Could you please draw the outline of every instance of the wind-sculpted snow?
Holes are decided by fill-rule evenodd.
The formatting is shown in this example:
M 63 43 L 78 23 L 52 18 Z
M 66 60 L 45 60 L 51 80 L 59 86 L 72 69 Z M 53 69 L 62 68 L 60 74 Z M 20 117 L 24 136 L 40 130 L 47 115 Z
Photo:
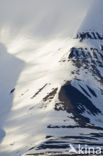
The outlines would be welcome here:
M 79 14 L 78 17 L 78 24 L 70 23 L 73 21 L 68 19 L 69 25 L 63 26 L 66 30 L 58 28 L 54 31 L 54 26 L 48 35 L 49 28 L 47 24 L 45 31 L 43 26 L 49 22 L 43 23 L 44 16 L 46 21 L 50 16 L 52 25 L 51 27 L 56 25 L 57 21 L 55 20 L 60 18 L 59 12 L 63 2 L 67 13 L 62 14 L 63 18 L 60 23 L 62 27 L 64 16 L 68 16 L 68 7 L 65 5 L 69 3 L 69 1 L 64 4 L 64 0 L 58 7 L 53 5 L 52 7 L 53 11 L 49 10 L 51 4 L 46 3 L 46 8 L 48 8 L 48 16 L 45 17 L 46 12 L 44 11 L 43 15 L 40 19 L 36 19 L 37 22 L 31 26 L 27 26 L 24 31 L 28 30 L 36 24 L 36 28 L 32 30 L 33 34 L 28 37 L 28 33 L 23 36 L 23 32 L 21 32 L 16 36 L 12 36 L 12 33 L 6 33 L 5 28 L 0 30 L 0 41 L 5 44 L 0 44 L 0 74 L 1 72 L 0 81 L 0 100 L 1 98 L 0 107 L 0 156 L 25 156 L 30 155 L 45 156 L 49 155 L 54 156 L 62 156 L 67 155 L 78 156 L 78 153 L 75 153 L 79 144 L 84 147 L 88 147 L 101 148 L 101 152 L 99 155 L 103 156 L 103 42 L 103 31 L 100 29 L 102 25 L 100 12 L 97 12 L 99 6 L 101 11 L 103 1 L 98 2 L 94 1 L 93 5 L 90 5 L 89 12 L 87 8 L 86 12 L 82 14 L 79 21 Z M 72 29 L 72 37 L 69 37 L 69 33 L 66 33 Z M 69 153 L 73 148 L 75 147 L 74 153 Z M 96 156 L 96 154 L 89 153 L 90 156 Z M 11 17 L 8 13 L 8 18 L 12 19 L 15 16 Z M 96 18 L 95 14 L 97 14 L 97 20 L 98 22 L 96 26 Z M 50 39 L 51 34 L 55 34 L 56 38 L 53 35 Z M 56 15 L 52 18 L 52 13 Z M 76 9 L 73 9 L 75 14 Z M 64 35 L 60 36 L 62 32 Z M 80 2 L 81 5 L 84 2 Z M 73 31 L 75 26 L 75 32 Z M 45 36 L 46 39 L 42 38 Z
M 76 45 L 70 48 L 63 56 L 58 63 L 60 67 L 65 67 L 64 69 L 68 68 L 68 75 L 62 84 L 57 89 L 56 85 L 48 92 L 46 96 L 42 98 L 42 100 L 40 108 L 48 108 L 51 102 L 53 106 L 53 112 L 49 114 L 48 118 L 50 118 L 46 124 L 46 129 L 45 140 L 37 145 L 30 148 L 25 155 L 53 155 L 51 156 L 58 155 L 69 155 L 70 144 L 76 145 L 80 144 L 83 146 L 87 145 L 90 146 L 95 146 L 100 147 L 103 151 L 102 147 L 103 141 L 102 142 L 103 136 L 103 128 L 102 124 L 103 120 L 103 108 L 102 104 L 103 98 L 103 92 L 102 88 L 103 82 L 103 76 L 102 72 L 103 62 L 101 43 L 97 40 L 92 42 L 92 44 L 83 43 L 77 38 L 73 41 L 78 40 Z M 45 85 L 37 92 L 41 91 L 42 93 Z M 63 117 L 63 112 L 67 116 Z M 70 64 L 72 67 L 71 69 L 69 68 Z M 95 47 L 97 41 L 98 45 Z M 46 85 L 52 85 L 51 83 Z M 72 77 L 69 76 L 72 75 Z

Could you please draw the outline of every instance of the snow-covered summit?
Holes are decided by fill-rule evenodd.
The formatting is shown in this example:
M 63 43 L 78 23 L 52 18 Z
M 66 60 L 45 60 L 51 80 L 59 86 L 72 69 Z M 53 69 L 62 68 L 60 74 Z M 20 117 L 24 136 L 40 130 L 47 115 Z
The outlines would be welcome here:
M 67 12 L 63 11 L 61 18 L 55 9 L 54 4 L 52 7 L 54 8 L 53 12 L 60 20 L 62 17 L 62 23 L 61 27 L 57 26 L 55 20 L 50 11 L 46 17 L 44 11 L 42 19 L 36 19 L 38 27 L 24 35 L 24 33 L 29 31 L 34 24 L 30 20 L 30 25 L 18 33 L 18 29 L 13 32 L 8 27 L 0 28 L 0 74 L 1 72 L 0 81 L 0 132 L 0 156 L 15 156 L 38 155 L 45 155 L 68 154 L 69 148 L 69 144 L 76 146 L 76 144 L 96 146 L 102 148 L 103 142 L 103 74 L 103 47 L 102 12 L 103 4 L 102 0 L 97 1 L 95 0 L 90 2 L 90 6 L 86 8 L 85 13 L 82 9 L 79 15 L 77 13 L 78 20 L 75 24 L 74 20 L 76 9 L 79 10 L 79 5 L 83 7 L 83 2 L 80 0 L 78 6 L 73 8 L 75 8 L 74 14 L 72 14 L 73 22 L 70 19 L 70 29 L 67 21 L 67 25 L 65 28 L 66 20 L 63 21 L 64 17 L 69 14 L 67 5 L 70 1 L 71 6 L 75 6 L 74 3 L 69 0 L 69 2 L 63 0 L 56 9 L 59 9 L 64 5 Z M 50 34 L 46 36 L 49 33 L 48 20 L 54 21 L 54 25 L 57 27 L 56 31 L 52 31 L 53 36 Z M 72 30 L 72 38 L 69 32 L 69 29 Z M 44 32 L 45 23 L 46 21 L 47 26 Z M 29 36 L 32 31 L 34 35 Z M 44 26 L 42 29 L 40 25 Z M 61 23 L 61 19 L 58 23 Z M 75 33 L 74 30 L 74 25 L 75 27 Z M 62 31 L 61 29 L 66 28 Z M 61 33 L 59 34 L 57 30 Z M 33 15 L 32 9 L 31 11 Z M 82 14 L 82 16 L 78 16 Z

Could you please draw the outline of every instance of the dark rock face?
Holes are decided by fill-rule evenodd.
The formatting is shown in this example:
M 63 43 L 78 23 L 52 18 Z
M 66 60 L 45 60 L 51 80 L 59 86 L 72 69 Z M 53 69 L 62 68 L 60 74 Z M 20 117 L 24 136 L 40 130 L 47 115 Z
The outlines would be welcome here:
M 80 48 L 73 47 L 70 49 L 70 53 L 68 57 L 69 59 L 73 59 L 73 58 L 77 59 L 82 58 L 83 59 L 84 58 L 85 59 L 92 58 L 92 57 L 87 48 L 84 49 L 80 47 Z
M 73 47 L 73 49 L 72 47 L 70 51 L 72 52 L 69 54 L 69 59 L 75 57 L 79 57 L 79 52 L 77 48 Z
M 96 93 L 92 90 L 94 89 L 91 89 L 87 84 L 87 87 L 91 94 L 95 97 L 97 97 Z
M 36 147 L 35 146 L 30 148 L 28 151 L 28 154 L 25 155 L 38 156 L 38 155 L 42 156 L 40 155 L 47 156 L 45 155 L 56 156 L 80 156 L 80 153 L 79 155 L 77 154 L 69 153 L 70 148 L 70 144 L 69 143 L 71 139 L 80 141 L 81 142 L 81 146 L 85 146 L 85 144 L 86 144 L 92 147 L 92 146 L 101 147 L 102 147 L 102 144 L 100 143 L 98 144 L 94 142 L 96 141 L 95 134 L 91 134 L 92 136 L 93 137 L 89 136 L 64 136 L 56 138 L 53 136 L 46 136 L 46 138 L 47 140 L 43 142 Z M 78 144 L 74 143 L 73 146 L 77 148 L 78 148 Z M 91 143 L 89 142 L 91 139 L 92 137 L 93 142 Z M 88 156 L 93 156 L 91 151 L 91 154 Z M 32 150 L 34 150 L 36 151 L 31 153 Z M 87 141 L 85 143 L 85 140 L 89 140 Z M 64 150 L 65 152 L 62 151 Z M 85 156 L 88 154 L 84 155 Z M 102 133 L 101 135 L 103 135 Z
M 84 145 L 101 146 L 103 145 L 100 141 L 99 143 L 99 138 L 103 140 L 103 126 L 99 125 L 103 121 L 99 118 L 103 116 L 102 111 L 102 110 L 99 104 L 94 102 L 96 98 L 97 102 L 98 101 L 99 93 L 100 91 L 100 96 L 103 95 L 103 90 L 98 87 L 98 85 L 92 88 L 92 86 L 93 85 L 89 85 L 88 80 L 91 84 L 92 79 L 91 77 L 96 80 L 97 84 L 99 84 L 103 85 L 103 75 L 102 71 L 103 63 L 103 55 L 101 51 L 103 51 L 103 45 L 98 46 L 96 47 L 95 45 L 86 47 L 82 46 L 82 43 L 80 43 L 80 47 L 76 46 L 77 47 L 72 47 L 69 52 L 68 55 L 64 56 L 60 62 L 64 64 L 69 62 L 76 68 L 70 73 L 75 77 L 73 77 L 70 82 L 65 80 L 65 84 L 60 86 L 62 87 L 60 89 L 55 87 L 43 98 L 43 103 L 50 102 L 54 99 L 55 95 L 59 95 L 58 96 L 59 101 L 55 101 L 54 107 L 56 114 L 58 110 L 58 114 L 62 112 L 63 111 L 68 112 L 66 113 L 66 118 L 62 120 L 62 116 L 60 116 L 60 121 L 58 116 L 52 119 L 56 121 L 50 122 L 50 123 L 46 125 L 47 131 L 46 135 L 45 140 L 38 145 L 30 148 L 27 155 L 48 155 L 54 156 L 56 155 L 60 156 L 67 155 L 69 156 L 69 154 L 63 154 L 69 150 L 69 143 L 71 143 L 75 145 L 79 144 Z M 87 31 L 89 32 L 82 32 L 78 33 L 76 39 L 79 39 L 79 42 L 83 42 L 83 41 L 88 39 L 91 40 L 103 40 L 103 35 L 102 35 L 97 32 L 92 32 Z M 43 86 L 33 97 L 37 95 L 45 86 Z M 84 81 L 86 76 L 88 81 Z M 81 73 L 84 74 L 81 78 Z M 32 150 L 35 152 L 32 154 Z M 91 76 L 89 80 L 89 75 Z M 77 155 L 73 155 L 71 156 L 75 156 Z M 75 85 L 76 82 L 76 87 Z M 62 151 L 64 150 L 65 152 Z
M 83 113 L 85 110 L 85 108 L 89 110 L 91 113 L 91 114 L 96 115 L 97 113 L 101 113 L 100 112 L 92 103 L 86 96 L 81 93 L 78 89 L 74 87 L 70 84 L 69 85 L 63 86 L 63 88 L 65 92 L 66 97 L 68 97 L 68 98 L 76 109 L 77 109 L 79 113 Z M 80 108 L 77 107 L 81 106 L 80 107 Z
M 43 100 L 44 102 L 48 100 L 52 100 L 57 92 L 58 88 L 56 88 L 52 90 L 48 95 L 43 98 Z
M 13 88 L 10 92 L 11 95 L 15 90 L 15 88 Z
M 79 74 L 80 76 L 80 73 L 81 69 L 85 71 L 86 74 L 87 70 L 86 72 L 87 69 L 89 74 L 90 72 L 94 78 L 102 84 L 103 84 L 103 76 L 102 72 L 103 64 L 103 55 L 100 49 L 95 48 L 95 47 L 86 48 L 78 47 L 80 48 L 74 47 L 73 46 L 70 50 L 70 52 L 68 56 L 68 61 L 71 61 L 73 65 L 73 67 L 74 65 L 76 69 L 74 73 L 75 75 L 76 73 L 76 77 L 77 79 Z M 72 72 L 73 74 L 73 71 Z
M 38 95 L 47 85 L 46 83 L 45 85 L 36 92 L 31 98 L 32 99 Z
M 87 32 L 81 32 L 77 34 L 76 39 L 80 39 L 80 43 L 81 42 L 86 39 L 98 40 L 96 39 L 101 40 L 103 40 L 103 35 L 97 32 L 93 32 L 89 31 Z
M 88 112 L 90 114 L 94 115 L 94 116 L 101 112 L 92 102 L 90 99 L 90 97 L 89 98 L 86 96 L 78 89 L 73 86 L 72 85 L 71 82 L 68 83 L 61 87 L 61 89 L 59 93 L 59 100 L 61 101 L 62 105 L 59 106 L 58 102 L 55 106 L 55 109 L 58 110 L 65 110 L 69 113 L 73 113 L 74 117 L 79 119 L 78 122 L 80 125 L 80 126 L 84 125 L 89 122 L 90 122 L 89 118 L 88 118 L 84 116 L 83 115 L 84 112 Z M 96 96 L 95 92 L 90 88 L 88 86 L 88 88 L 93 96 Z M 87 93 L 89 96 L 91 96 L 88 93 Z

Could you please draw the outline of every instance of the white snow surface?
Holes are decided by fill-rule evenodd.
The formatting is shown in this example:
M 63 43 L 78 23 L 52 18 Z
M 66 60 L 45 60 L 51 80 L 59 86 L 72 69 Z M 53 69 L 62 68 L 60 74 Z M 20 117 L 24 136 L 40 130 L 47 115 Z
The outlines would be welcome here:
M 80 135 L 80 133 L 88 134 L 92 131 L 87 128 L 85 130 L 82 128 L 59 130 L 60 129 L 50 130 L 46 128 L 49 124 L 57 124 L 62 125 L 63 120 L 66 120 L 65 125 L 71 125 L 75 126 L 78 124 L 71 118 L 74 114 L 63 111 L 57 112 L 54 109 L 55 103 L 59 101 L 57 94 L 52 101 L 43 102 L 43 98 L 54 88 L 58 88 L 58 92 L 63 84 L 67 81 L 71 80 L 75 77 L 70 72 L 76 69 L 71 62 L 59 62 L 68 55 L 70 48 L 74 46 L 80 46 L 80 43 L 73 38 L 79 30 L 83 30 L 92 29 L 98 31 L 103 32 L 102 14 L 103 4 L 102 0 L 88 0 L 86 1 L 78 0 L 78 3 L 73 0 L 55 0 L 49 2 L 46 0 L 42 1 L 30 0 L 30 2 L 24 1 L 19 1 L 15 0 L 15 3 L 11 0 L 11 3 L 4 0 L 0 0 L 0 48 L 0 156 L 22 156 L 30 148 L 44 141 L 46 135 L 62 136 L 66 135 Z M 85 79 L 85 83 L 91 85 L 91 87 L 96 86 L 102 88 L 99 83 L 96 82 L 92 75 L 88 73 L 88 78 L 82 70 L 78 78 Z M 97 90 L 96 91 L 98 98 L 93 98 L 92 100 L 95 104 L 99 102 L 99 109 L 103 109 L 102 102 L 103 98 Z M 94 120 L 94 117 L 90 116 L 92 123 L 100 127 L 103 122 L 103 116 L 100 116 Z M 97 42 L 93 42 L 86 41 L 83 46 L 90 46 L 92 45 L 97 47 Z M 31 97 L 41 88 L 46 84 L 46 85 L 42 91 L 34 98 Z M 14 92 L 10 93 L 13 88 L 15 88 Z M 93 130 L 95 134 L 98 130 Z M 77 87 L 74 80 L 74 86 Z M 86 89 L 87 89 L 84 85 L 80 84 Z M 89 115 L 85 113 L 85 117 Z M 99 133 L 103 133 L 102 129 Z M 101 138 L 99 142 L 103 142 Z M 93 22 L 90 21 L 92 17 Z

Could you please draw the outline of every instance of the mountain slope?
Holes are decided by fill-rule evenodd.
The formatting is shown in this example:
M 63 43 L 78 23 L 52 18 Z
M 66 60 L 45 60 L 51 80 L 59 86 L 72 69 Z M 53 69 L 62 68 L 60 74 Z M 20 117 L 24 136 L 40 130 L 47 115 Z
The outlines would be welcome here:
M 4 86 L 0 93 L 2 101 L 0 105 L 1 110 L 0 113 L 0 140 L 1 144 L 0 151 L 1 156 L 8 156 L 45 155 L 68 155 L 70 148 L 70 144 L 77 148 L 77 144 L 81 144 L 84 148 L 85 145 L 102 148 L 103 142 L 103 69 L 103 45 L 102 17 L 102 1 L 94 2 L 87 15 L 77 32 L 73 37 L 50 41 L 41 44 L 41 48 L 34 52 L 33 46 L 34 42 L 31 38 L 28 40 L 24 38 L 22 39 L 18 37 L 18 41 L 21 41 L 18 47 L 22 49 L 21 53 L 15 53 L 15 57 L 10 56 L 4 46 L 0 43 L 1 51 L 5 56 L 2 55 L 1 61 L 5 58 L 5 64 L 1 63 L 0 73 L 2 73 L 0 84 Z M 26 53 L 26 49 L 28 51 L 31 46 L 30 53 Z M 11 51 L 15 50 L 15 45 Z M 98 11 L 100 7 L 100 13 Z M 15 41 L 13 44 L 16 45 Z M 6 75 L 7 71 L 9 74 Z

